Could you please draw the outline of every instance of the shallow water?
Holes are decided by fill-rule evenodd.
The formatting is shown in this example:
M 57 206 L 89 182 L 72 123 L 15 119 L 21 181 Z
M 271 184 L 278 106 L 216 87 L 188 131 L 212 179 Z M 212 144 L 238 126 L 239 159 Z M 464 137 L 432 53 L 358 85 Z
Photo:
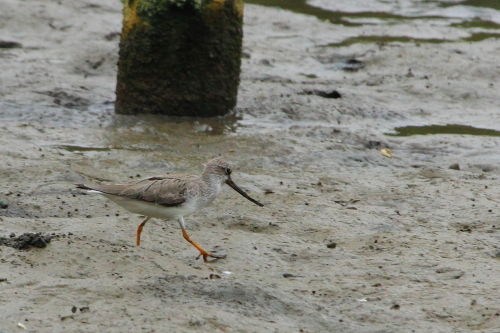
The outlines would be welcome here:
M 317 0 L 249 0 L 245 3 L 255 4 L 272 7 L 279 7 L 297 13 L 314 16 L 321 20 L 348 27 L 365 26 L 389 26 L 400 25 L 414 22 L 420 25 L 438 25 L 451 27 L 466 32 L 465 36 L 457 38 L 453 36 L 444 36 L 437 38 L 433 35 L 415 37 L 411 31 L 402 30 L 398 35 L 386 35 L 373 32 L 373 35 L 355 37 L 346 39 L 340 43 L 334 43 L 327 45 L 336 47 L 350 45 L 355 43 L 426 42 L 432 43 L 445 42 L 452 40 L 461 41 L 480 41 L 488 38 L 500 36 L 500 1 L 472 0 L 460 2 L 454 1 L 411 1 L 407 0 L 390 3 L 379 1 L 361 2 Z

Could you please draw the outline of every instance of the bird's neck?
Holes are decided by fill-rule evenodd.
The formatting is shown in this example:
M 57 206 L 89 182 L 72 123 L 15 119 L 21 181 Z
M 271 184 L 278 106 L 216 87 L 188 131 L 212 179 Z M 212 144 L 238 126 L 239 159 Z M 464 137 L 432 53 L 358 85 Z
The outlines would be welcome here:
M 205 184 L 209 187 L 215 187 L 219 186 L 220 188 L 221 182 L 222 184 L 220 177 L 216 177 L 218 176 L 210 173 L 203 173 L 200 178 L 202 179 Z

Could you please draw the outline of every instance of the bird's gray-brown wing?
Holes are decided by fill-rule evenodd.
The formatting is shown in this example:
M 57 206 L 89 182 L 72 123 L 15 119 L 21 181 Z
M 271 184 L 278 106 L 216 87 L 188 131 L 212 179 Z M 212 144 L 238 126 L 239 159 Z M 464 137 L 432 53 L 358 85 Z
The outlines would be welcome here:
M 100 191 L 107 194 L 154 203 L 169 207 L 181 205 L 186 200 L 189 183 L 196 176 L 182 175 L 167 175 L 151 177 L 146 179 L 116 185 L 77 185 L 78 188 Z

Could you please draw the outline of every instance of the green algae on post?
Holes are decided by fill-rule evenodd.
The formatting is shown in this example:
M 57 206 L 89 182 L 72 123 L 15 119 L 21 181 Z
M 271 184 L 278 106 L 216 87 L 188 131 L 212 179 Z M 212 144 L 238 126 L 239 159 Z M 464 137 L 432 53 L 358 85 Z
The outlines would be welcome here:
M 208 117 L 226 115 L 236 104 L 241 61 L 243 10 L 243 0 L 124 0 L 123 23 L 119 55 L 115 111 L 120 114 L 161 114 L 175 116 Z

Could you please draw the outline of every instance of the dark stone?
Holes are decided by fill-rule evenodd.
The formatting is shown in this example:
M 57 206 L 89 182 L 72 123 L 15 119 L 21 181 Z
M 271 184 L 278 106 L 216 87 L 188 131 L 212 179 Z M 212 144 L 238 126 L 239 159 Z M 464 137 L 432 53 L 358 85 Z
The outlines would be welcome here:
M 386 143 L 381 141 L 375 140 L 369 140 L 365 142 L 364 143 L 363 145 L 368 149 L 374 149 L 391 148 Z
M 310 95 L 316 95 L 325 98 L 337 99 L 342 97 L 340 93 L 338 91 L 334 90 L 328 92 L 320 90 L 304 90 L 303 94 Z
M 8 41 L 0 40 L 0 49 L 4 48 L 5 49 L 18 48 L 22 48 L 23 47 L 21 43 L 10 41 Z

